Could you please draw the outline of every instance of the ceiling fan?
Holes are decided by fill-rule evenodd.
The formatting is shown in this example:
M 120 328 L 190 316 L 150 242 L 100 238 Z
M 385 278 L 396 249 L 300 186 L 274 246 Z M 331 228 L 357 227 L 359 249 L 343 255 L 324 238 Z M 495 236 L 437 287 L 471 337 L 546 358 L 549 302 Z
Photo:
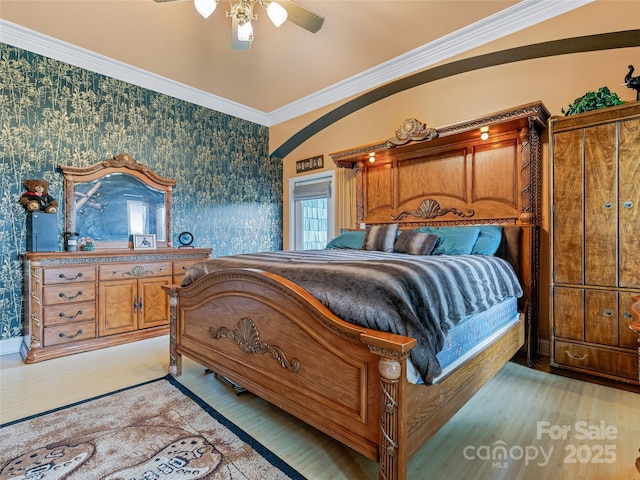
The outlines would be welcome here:
M 236 50 L 244 50 L 249 48 L 253 40 L 253 30 L 250 22 L 257 19 L 257 15 L 253 11 L 255 5 L 259 4 L 266 10 L 267 14 L 277 28 L 287 20 L 315 34 L 323 26 L 324 18 L 289 0 L 279 0 L 275 1 L 263 0 L 229 0 L 229 10 L 225 15 L 232 20 L 232 48 Z M 194 0 L 194 5 L 197 11 L 205 18 L 209 17 L 215 10 L 220 0 Z M 157 3 L 166 3 L 178 0 L 153 0 Z

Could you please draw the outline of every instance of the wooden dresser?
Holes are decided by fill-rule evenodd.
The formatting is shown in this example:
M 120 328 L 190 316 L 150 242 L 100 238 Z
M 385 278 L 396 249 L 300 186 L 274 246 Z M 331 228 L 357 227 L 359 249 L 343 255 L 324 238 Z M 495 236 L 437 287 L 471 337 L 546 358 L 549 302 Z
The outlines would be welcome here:
M 24 301 L 25 323 L 29 330 L 21 348 L 21 355 L 26 363 L 30 363 L 148 338 L 168 333 L 169 313 L 168 298 L 161 285 L 181 283 L 186 270 L 191 264 L 209 257 L 212 249 L 188 249 L 162 248 L 154 250 L 134 250 L 128 249 L 98 250 L 91 252 L 32 252 L 24 255 Z
M 550 120 L 552 159 L 551 286 L 552 324 L 551 367 L 566 372 L 570 371 L 639 385 L 639 363 L 636 334 L 630 329 L 632 297 L 640 294 L 640 238 L 637 227 L 640 223 L 640 102 L 632 102 L 621 106 Z

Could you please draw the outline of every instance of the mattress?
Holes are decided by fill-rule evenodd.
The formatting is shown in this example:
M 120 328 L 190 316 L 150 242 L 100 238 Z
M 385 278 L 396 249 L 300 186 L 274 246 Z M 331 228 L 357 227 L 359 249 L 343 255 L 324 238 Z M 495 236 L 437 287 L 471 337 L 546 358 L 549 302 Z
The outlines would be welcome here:
M 442 368 L 442 373 L 434 379 L 434 384 L 441 380 L 449 373 L 462 363 L 474 355 L 519 320 L 520 315 L 517 309 L 517 298 L 510 297 L 483 312 L 467 317 L 448 332 L 446 336 L 444 346 L 436 356 Z M 413 363 L 408 361 L 407 378 L 409 382 L 419 384 L 423 382 Z

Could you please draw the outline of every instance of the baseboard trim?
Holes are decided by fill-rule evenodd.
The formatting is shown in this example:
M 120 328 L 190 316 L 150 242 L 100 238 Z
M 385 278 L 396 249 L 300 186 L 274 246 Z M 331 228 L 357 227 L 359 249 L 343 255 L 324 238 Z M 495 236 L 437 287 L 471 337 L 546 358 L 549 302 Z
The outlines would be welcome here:
M 23 341 L 23 337 L 22 336 L 18 337 L 14 337 L 4 340 L 0 340 L 0 356 L 3 355 L 11 354 L 15 353 L 19 353 L 21 345 Z

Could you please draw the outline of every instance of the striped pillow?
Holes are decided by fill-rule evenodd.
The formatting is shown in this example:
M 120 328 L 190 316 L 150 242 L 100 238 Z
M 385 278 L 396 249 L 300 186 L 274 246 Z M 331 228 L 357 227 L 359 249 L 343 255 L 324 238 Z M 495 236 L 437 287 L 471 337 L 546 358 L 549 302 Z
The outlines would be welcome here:
M 413 255 L 430 255 L 440 240 L 438 236 L 430 234 L 413 231 L 402 231 L 395 242 L 395 250 L 400 253 L 405 253 Z
M 388 224 L 386 225 L 377 225 L 367 226 L 362 248 L 362 249 L 372 251 L 393 252 L 398 229 L 398 224 Z

